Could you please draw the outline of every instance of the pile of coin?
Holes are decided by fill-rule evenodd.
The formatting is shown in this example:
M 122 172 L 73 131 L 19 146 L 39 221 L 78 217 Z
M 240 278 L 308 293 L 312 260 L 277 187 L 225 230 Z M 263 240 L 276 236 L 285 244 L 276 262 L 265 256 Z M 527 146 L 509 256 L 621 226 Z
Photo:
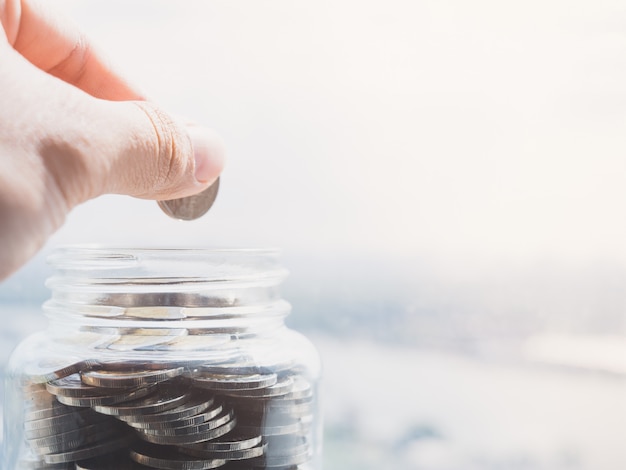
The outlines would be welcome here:
M 260 367 L 239 361 L 226 363 L 170 362 L 166 363 L 110 362 L 88 360 L 76 362 L 42 375 L 30 375 L 24 386 L 26 402 L 24 436 L 34 458 L 22 461 L 22 468 L 42 470 L 48 469 L 117 470 L 154 468 L 168 470 L 201 470 L 217 468 L 242 470 L 255 469 L 290 470 L 304 469 L 313 456 L 314 391 L 311 382 L 294 366 L 287 364 Z

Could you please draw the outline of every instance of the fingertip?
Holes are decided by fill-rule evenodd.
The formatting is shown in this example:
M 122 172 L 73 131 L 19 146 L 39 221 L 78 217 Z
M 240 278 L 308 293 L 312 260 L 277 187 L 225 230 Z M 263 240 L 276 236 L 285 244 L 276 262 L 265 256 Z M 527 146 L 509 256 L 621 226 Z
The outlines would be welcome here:
M 207 185 L 213 183 L 218 177 L 224 168 L 225 160 L 225 153 L 223 141 L 214 130 L 199 126 L 187 126 L 187 130 L 192 144 L 195 163 L 194 175 L 196 180 L 203 185 Z

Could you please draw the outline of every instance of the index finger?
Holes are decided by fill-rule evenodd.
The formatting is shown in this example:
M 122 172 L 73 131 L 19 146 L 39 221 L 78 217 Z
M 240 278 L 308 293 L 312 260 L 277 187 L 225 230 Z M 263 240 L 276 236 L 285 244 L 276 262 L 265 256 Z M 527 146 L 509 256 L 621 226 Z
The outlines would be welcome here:
M 17 29 L 10 39 L 14 48 L 35 66 L 98 98 L 117 101 L 126 100 L 141 100 L 145 99 L 142 93 L 114 71 L 111 66 L 89 41 L 76 25 L 60 15 L 38 0 L 21 0 L 21 11 L 17 15 Z

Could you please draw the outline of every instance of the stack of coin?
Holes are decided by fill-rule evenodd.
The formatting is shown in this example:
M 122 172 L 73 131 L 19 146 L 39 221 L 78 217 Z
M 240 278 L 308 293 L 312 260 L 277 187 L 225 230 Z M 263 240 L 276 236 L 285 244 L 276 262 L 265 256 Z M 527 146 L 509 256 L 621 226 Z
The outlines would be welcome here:
M 250 361 L 233 361 L 230 357 L 222 363 L 213 360 L 207 364 L 195 362 L 158 363 L 78 361 L 48 373 L 31 374 L 24 388 L 26 403 L 24 436 L 36 459 L 22 462 L 22 468 L 45 470 L 50 469 L 115 470 L 156 468 L 167 470 L 202 470 L 216 468 L 244 470 L 255 469 L 290 470 L 301 469 L 313 456 L 311 425 L 313 419 L 314 395 L 310 381 L 291 364 L 250 365 Z

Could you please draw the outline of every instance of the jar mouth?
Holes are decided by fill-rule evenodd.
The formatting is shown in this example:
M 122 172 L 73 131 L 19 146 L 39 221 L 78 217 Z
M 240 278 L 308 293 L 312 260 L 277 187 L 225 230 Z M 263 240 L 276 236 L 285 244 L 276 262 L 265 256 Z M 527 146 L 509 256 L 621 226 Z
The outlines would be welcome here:
M 126 279 L 161 279 L 212 282 L 236 281 L 253 279 L 282 281 L 288 273 L 280 264 L 280 251 L 274 248 L 214 248 L 192 247 L 135 247 L 92 245 L 68 245 L 58 247 L 46 259 L 58 275 L 71 278 L 116 279 L 122 281 Z

